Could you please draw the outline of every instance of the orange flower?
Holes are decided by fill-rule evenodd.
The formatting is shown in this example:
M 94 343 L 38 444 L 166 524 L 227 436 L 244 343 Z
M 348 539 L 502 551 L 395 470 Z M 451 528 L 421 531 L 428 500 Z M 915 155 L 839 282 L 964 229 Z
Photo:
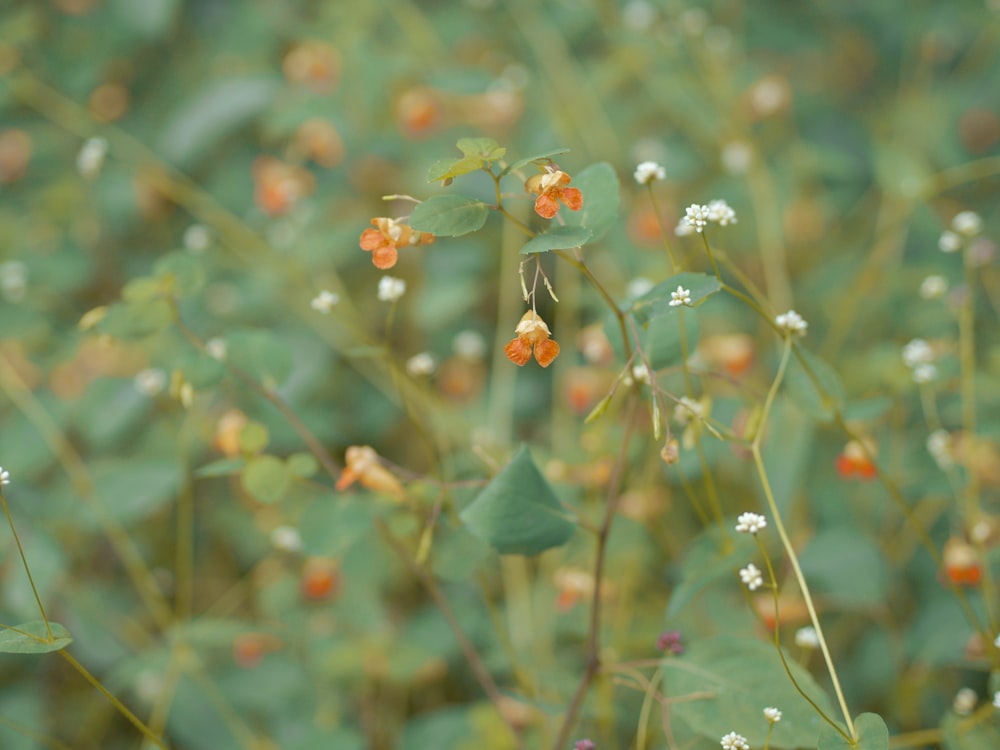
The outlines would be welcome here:
M 865 439 L 864 444 L 854 440 L 848 442 L 845 446 L 842 453 L 837 457 L 836 466 L 838 473 L 845 479 L 856 477 L 863 480 L 873 479 L 877 474 L 877 469 L 870 456 L 874 456 L 877 451 L 877 445 L 870 439 Z
M 543 218 L 550 219 L 554 217 L 559 209 L 559 201 L 574 211 L 581 210 L 583 203 L 583 197 L 580 189 L 563 187 L 571 182 L 570 175 L 557 170 L 532 176 L 525 182 L 525 189 L 538 195 L 535 204 L 535 211 Z
M 400 481 L 380 463 L 380 458 L 373 448 L 369 446 L 352 446 L 347 449 L 345 456 L 347 465 L 336 484 L 337 490 L 344 490 L 356 481 L 368 489 L 390 495 L 398 501 L 402 501 L 405 493 Z
M 298 200 L 310 194 L 315 186 L 315 181 L 311 173 L 302 167 L 286 163 L 274 157 L 265 155 L 255 159 L 251 167 L 255 187 L 254 192 L 254 201 L 258 208 L 269 217 L 276 217 L 286 214 Z
M 538 363 L 543 367 L 549 366 L 559 353 L 560 346 L 555 341 L 550 339 L 551 333 L 546 323 L 532 310 L 523 315 L 515 330 L 517 337 L 511 340 L 504 348 L 506 356 L 517 365 L 522 366 L 528 362 L 533 352 Z
M 975 586 L 982 580 L 983 568 L 976 550 L 973 546 L 963 539 L 956 537 L 951 537 L 945 544 L 942 552 L 945 574 L 951 583 L 961 586 Z
M 366 229 L 362 234 L 360 240 L 360 248 L 373 253 L 372 259 L 375 266 L 380 269 L 385 270 L 393 267 L 398 259 L 398 246 L 429 244 L 433 242 L 435 238 L 433 234 L 416 231 L 394 219 L 381 217 L 372 219 L 371 223 L 375 225 L 376 229 Z
M 339 564 L 333 558 L 315 556 L 307 559 L 304 563 L 300 581 L 300 590 L 305 599 L 313 601 L 321 601 L 331 598 L 338 593 L 340 586 L 340 577 Z

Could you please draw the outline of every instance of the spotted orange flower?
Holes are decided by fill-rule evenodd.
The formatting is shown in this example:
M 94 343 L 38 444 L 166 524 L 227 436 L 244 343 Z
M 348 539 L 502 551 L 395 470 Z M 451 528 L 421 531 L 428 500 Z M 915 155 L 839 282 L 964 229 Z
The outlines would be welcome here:
M 865 438 L 865 444 L 854 440 L 848 442 L 836 461 L 836 468 L 841 477 L 848 479 L 854 477 L 864 480 L 873 479 L 877 474 L 877 469 L 871 458 L 877 451 L 877 446 L 873 440 Z
M 551 334 L 547 324 L 531 309 L 524 314 L 515 329 L 517 336 L 508 343 L 504 349 L 506 356 L 517 365 L 522 366 L 528 362 L 533 353 L 538 363 L 543 367 L 549 366 L 559 353 L 560 348 L 558 344 L 550 338 Z
M 336 483 L 337 490 L 343 490 L 357 482 L 371 490 L 389 495 L 398 501 L 403 501 L 405 494 L 404 488 L 398 479 L 380 462 L 380 458 L 376 451 L 369 446 L 352 446 L 347 448 L 345 456 L 347 465 Z
M 385 270 L 393 267 L 398 259 L 398 247 L 402 246 L 428 244 L 432 243 L 435 238 L 433 234 L 414 230 L 408 226 L 390 218 L 380 217 L 371 220 L 376 229 L 366 229 L 362 234 L 360 240 L 360 248 L 373 253 L 372 259 L 375 266 L 380 269 Z
M 535 175 L 528 179 L 525 184 L 526 191 L 538 194 L 535 204 L 535 212 L 543 218 L 549 219 L 553 218 L 559 210 L 560 201 L 571 210 L 576 211 L 581 210 L 583 203 L 583 196 L 579 189 L 566 187 L 571 181 L 571 177 L 564 172 L 556 170 Z

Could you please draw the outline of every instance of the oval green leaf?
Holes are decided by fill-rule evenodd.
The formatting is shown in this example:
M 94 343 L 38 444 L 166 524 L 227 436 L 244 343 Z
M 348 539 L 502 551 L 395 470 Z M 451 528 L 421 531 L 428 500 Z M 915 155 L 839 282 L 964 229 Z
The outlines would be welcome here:
M 854 719 L 855 729 L 858 735 L 857 744 L 850 742 L 831 727 L 825 725 L 819 736 L 817 744 L 818 750 L 888 750 L 889 744 L 889 731 L 884 721 L 878 714 L 870 713 L 863 713 Z M 988 745 L 977 745 L 974 747 L 997 747 L 993 744 Z
M 600 162 L 587 167 L 572 179 L 572 186 L 581 190 L 583 194 L 583 208 L 577 212 L 564 212 L 567 226 L 580 226 L 590 229 L 593 241 L 601 238 L 614 223 L 618 216 L 620 208 L 620 186 L 618 178 L 612 166 L 605 162 Z
M 433 164 L 428 171 L 427 178 L 428 182 L 435 182 L 443 180 L 448 180 L 477 170 L 482 167 L 482 160 L 478 158 L 465 157 L 455 160 L 451 159 L 438 161 Z
M 557 148 L 529 156 L 516 161 L 504 168 L 500 174 L 501 177 L 509 173 L 517 170 L 533 162 L 545 160 L 548 161 L 553 157 L 567 152 L 571 149 L 565 148 Z
M 459 139 L 456 145 L 466 158 L 473 159 L 481 161 L 490 162 L 500 159 L 506 152 L 506 148 L 500 146 L 494 139 L 486 137 L 480 137 L 476 138 L 465 138 Z
M 671 295 L 679 286 L 689 291 L 692 305 L 716 293 L 721 289 L 721 284 L 716 276 L 701 273 L 686 272 L 675 275 L 657 285 L 633 302 L 632 311 L 639 325 L 645 325 L 650 320 L 665 315 L 675 314 L 681 307 L 670 306 Z
M 537 235 L 526 243 L 521 250 L 522 256 L 536 253 L 547 252 L 554 249 L 567 249 L 581 246 L 591 239 L 591 231 L 585 227 L 562 226 L 555 226 L 551 230 Z
M 244 488 L 258 500 L 265 503 L 273 503 L 280 500 L 291 485 L 292 476 L 284 462 L 272 455 L 261 455 L 250 460 L 242 474 L 242 481 Z
M 410 217 L 410 226 L 416 230 L 442 236 L 460 236 L 480 229 L 485 223 L 489 213 L 488 206 L 482 202 L 462 195 L 440 195 L 424 201 L 415 207 Z
M 536 467 L 526 446 L 522 445 L 511 460 L 460 515 L 470 531 L 502 554 L 536 555 L 546 550 L 567 543 L 575 529 L 575 524 L 561 505 L 551 487 Z
M 68 646 L 73 640 L 68 630 L 63 626 L 54 622 L 49 622 L 52 634 L 51 638 L 44 622 L 36 621 L 16 626 L 6 626 L 0 632 L 0 652 L 5 653 L 35 654 L 48 653 L 60 650 Z

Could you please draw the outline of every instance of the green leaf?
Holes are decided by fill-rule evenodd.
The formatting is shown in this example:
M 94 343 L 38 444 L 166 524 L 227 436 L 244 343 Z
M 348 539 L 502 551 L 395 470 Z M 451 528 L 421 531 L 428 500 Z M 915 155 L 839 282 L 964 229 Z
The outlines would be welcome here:
M 500 174 L 501 177 L 507 174 L 518 170 L 532 162 L 541 161 L 548 161 L 553 157 L 567 152 L 571 149 L 565 148 L 559 148 L 546 151 L 530 156 L 521 159 L 516 161 L 504 168 Z
M 226 351 L 227 360 L 230 364 L 263 383 L 266 387 L 276 387 L 286 380 L 292 369 L 292 359 L 291 352 L 286 343 L 279 335 L 267 330 L 248 330 L 235 332 L 226 336 Z
M 166 255 L 157 262 L 154 269 L 159 283 L 164 290 L 179 298 L 183 298 L 192 296 L 199 292 L 204 285 L 206 278 L 203 259 L 186 252 L 177 251 Z
M 729 522 L 722 531 L 714 525 L 693 540 L 681 568 L 681 582 L 674 588 L 667 607 L 667 618 L 675 616 L 701 591 L 714 582 L 721 580 L 735 581 L 734 571 L 744 564 L 756 547 L 749 535 L 735 533 L 735 523 Z
M 109 306 L 106 314 L 100 323 L 99 330 L 117 339 L 126 340 L 142 339 L 162 331 L 173 324 L 173 311 L 167 300 L 159 298 L 142 301 L 116 303 Z
M 290 455 L 286 461 L 289 471 L 295 476 L 301 478 L 308 478 L 316 474 L 318 470 L 318 464 L 314 456 L 309 453 L 301 452 Z
M 460 236 L 480 229 L 485 223 L 489 213 L 488 206 L 483 202 L 461 195 L 440 195 L 424 201 L 415 207 L 410 217 L 410 226 L 416 230 L 442 236 Z
M 521 255 L 526 255 L 548 251 L 554 249 L 567 249 L 581 246 L 591 238 L 591 231 L 587 228 L 567 226 L 555 226 L 548 231 L 537 235 L 526 243 L 521 250 Z
M 54 622 L 48 622 L 53 635 L 50 640 L 44 621 L 37 621 L 15 626 L 17 630 L 6 627 L 0 631 L 0 652 L 5 653 L 33 654 L 48 653 L 61 650 L 69 645 L 73 640 L 68 630 L 63 626 Z
M 526 446 L 522 445 L 511 460 L 460 515 L 472 533 L 487 542 L 502 554 L 535 555 L 568 542 L 576 526 L 559 502 L 551 487 L 536 467 Z
M 620 184 L 614 169 L 607 162 L 600 162 L 587 167 L 572 179 L 572 186 L 580 189 L 583 194 L 583 206 L 580 211 L 563 213 L 567 226 L 581 226 L 591 230 L 593 240 L 600 239 L 614 223 L 618 216 L 620 208 Z
M 265 503 L 274 503 L 281 499 L 291 484 L 292 476 L 284 462 L 272 455 L 261 455 L 250 460 L 242 474 L 242 481 L 244 488 L 258 500 Z
M 227 476 L 238 473 L 246 466 L 246 459 L 242 458 L 224 459 L 217 460 L 203 466 L 193 472 L 194 478 L 212 478 L 216 477 Z
M 817 745 L 818 750 L 888 750 L 889 744 L 889 734 L 887 726 L 880 715 L 872 713 L 863 713 L 856 717 L 854 721 L 858 739 L 856 744 L 850 742 L 828 725 L 824 726 L 818 738 Z M 995 743 L 968 745 L 969 750 L 975 748 L 998 747 Z
M 258 453 L 266 447 L 269 441 L 269 433 L 267 427 L 261 423 L 255 420 L 251 420 L 242 426 L 239 435 L 239 440 L 240 448 L 243 452 L 253 454 Z
M 456 145 L 466 158 L 475 159 L 481 161 L 491 162 L 502 158 L 506 152 L 506 148 L 500 146 L 494 139 L 486 137 L 481 137 L 477 138 L 465 138 L 459 139 Z
M 449 180 L 459 176 L 473 172 L 482 168 L 482 160 L 477 158 L 464 157 L 460 159 L 439 160 L 428 169 L 427 182 L 435 182 L 443 180 Z
M 774 644 L 743 636 L 719 636 L 693 641 L 682 656 L 661 661 L 664 690 L 668 698 L 686 698 L 671 702 L 671 713 L 685 722 L 699 735 L 717 740 L 736 726 L 752 747 L 763 747 L 769 726 L 761 713 L 764 707 L 775 706 L 783 712 L 782 721 L 774 725 L 769 748 L 812 747 L 824 722 L 804 698 L 798 693 L 785 672 Z M 789 668 L 800 686 L 829 716 L 835 715 L 830 702 L 810 674 L 790 657 L 786 656 Z
M 800 566 L 813 588 L 831 598 L 831 602 L 840 601 L 846 606 L 876 606 L 885 600 L 889 576 L 888 566 L 879 547 L 854 528 L 834 528 L 819 531 L 809 542 L 800 554 Z
M 183 373 L 185 381 L 189 382 L 195 390 L 199 390 L 211 388 L 218 384 L 224 377 L 226 372 L 225 364 L 204 352 L 196 351 L 181 355 L 176 362 L 176 368 Z
M 133 458 L 129 460 L 117 459 L 98 464 L 94 470 L 95 491 L 109 514 L 118 522 L 124 525 L 149 517 L 171 502 L 176 496 L 182 480 L 181 467 L 169 459 L 145 459 Z
M 799 407 L 815 418 L 826 421 L 832 418 L 834 410 L 842 408 L 845 400 L 844 388 L 840 378 L 836 371 L 824 361 L 807 350 L 797 346 L 787 369 L 785 378 L 789 396 Z M 817 383 L 823 393 L 817 390 Z
M 362 536 L 371 531 L 376 513 L 376 507 L 370 499 L 348 495 L 343 497 L 326 497 L 312 503 L 304 512 L 299 523 L 303 544 L 303 549 L 306 554 L 334 557 L 342 557 Z
M 682 358 L 681 327 L 677 318 L 671 316 L 657 318 L 637 327 L 638 334 L 647 359 L 654 371 L 673 365 L 680 364 Z M 700 333 L 700 328 L 697 310 L 687 309 L 683 315 L 684 333 L 689 355 L 696 350 Z M 620 328 L 616 317 L 609 313 L 605 318 L 604 331 L 618 359 L 624 361 L 624 352 Z M 631 328 L 629 332 L 631 339 Z
M 692 305 L 718 292 L 721 288 L 719 280 L 714 276 L 702 273 L 682 272 L 656 285 L 632 304 L 632 311 L 639 325 L 644 325 L 649 321 L 658 317 L 675 314 L 681 308 L 670 305 L 671 295 L 679 286 L 689 291 Z

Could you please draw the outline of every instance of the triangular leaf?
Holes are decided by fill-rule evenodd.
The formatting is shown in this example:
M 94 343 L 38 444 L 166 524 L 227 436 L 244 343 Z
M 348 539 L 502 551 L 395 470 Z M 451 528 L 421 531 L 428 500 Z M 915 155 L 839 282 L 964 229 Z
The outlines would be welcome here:
M 422 202 L 415 207 L 410 217 L 410 226 L 416 230 L 442 236 L 459 236 L 478 230 L 485 223 L 489 213 L 487 205 L 480 201 L 460 195 L 451 194 L 436 196 Z
M 448 180 L 478 170 L 482 167 L 482 160 L 478 158 L 466 157 L 457 160 L 451 159 L 438 161 L 433 164 L 428 171 L 427 178 L 428 182 L 435 182 L 443 180 Z
M 644 325 L 650 320 L 665 315 L 675 314 L 681 307 L 670 305 L 672 293 L 680 286 L 690 293 L 691 305 L 718 292 L 722 288 L 717 277 L 701 273 L 684 272 L 673 276 L 657 285 L 633 302 L 632 311 L 638 324 Z
M 817 744 L 818 750 L 888 750 L 889 744 L 889 731 L 884 721 L 878 714 L 870 713 L 864 713 L 856 717 L 854 721 L 858 739 L 856 744 L 850 742 L 831 727 L 825 726 L 820 733 Z M 992 743 L 985 745 L 974 745 L 978 748 L 995 747 Z
M 37 654 L 58 651 L 68 646 L 73 640 L 69 632 L 64 626 L 50 621 L 49 625 L 52 633 L 51 639 L 44 622 L 36 621 L 12 627 L 6 627 L 0 631 L 0 652 L 5 653 Z
M 605 162 L 600 162 L 587 167 L 572 179 L 572 185 L 583 192 L 583 208 L 577 212 L 566 212 L 565 217 L 567 225 L 584 227 L 590 229 L 594 240 L 598 239 L 604 235 L 617 219 L 620 207 L 620 187 L 617 175 L 611 165 Z
M 466 158 L 489 162 L 502 158 L 506 152 L 506 148 L 500 146 L 494 139 L 486 137 L 481 137 L 477 138 L 463 138 L 458 141 L 456 145 Z
M 487 542 L 502 554 L 534 555 L 567 542 L 575 530 L 575 525 L 559 502 L 553 490 L 535 465 L 527 448 L 522 445 L 511 460 L 461 514 L 461 518 L 472 533 Z
M 538 153 L 518 160 L 504 168 L 500 174 L 501 177 L 507 174 L 520 169 L 530 163 L 543 160 L 548 161 L 554 156 L 568 152 L 569 148 L 559 148 Z
M 581 246 L 591 238 L 591 232 L 588 228 L 567 226 L 555 226 L 551 230 L 537 235 L 526 243 L 521 250 L 522 255 L 544 252 L 555 249 L 567 249 Z

